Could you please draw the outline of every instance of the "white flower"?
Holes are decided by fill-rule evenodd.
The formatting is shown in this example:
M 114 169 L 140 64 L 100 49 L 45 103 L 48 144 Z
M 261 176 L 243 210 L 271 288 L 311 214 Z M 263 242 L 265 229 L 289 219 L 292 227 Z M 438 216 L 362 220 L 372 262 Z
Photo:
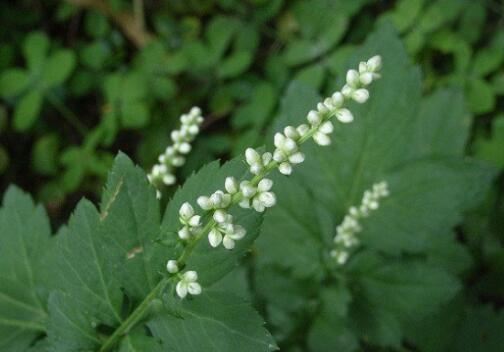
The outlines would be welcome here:
M 181 280 L 177 283 L 176 288 L 177 295 L 182 299 L 186 297 L 188 293 L 191 295 L 199 295 L 202 290 L 200 284 L 197 282 L 198 276 L 196 271 L 188 271 L 181 275 Z
M 341 224 L 336 227 L 336 234 L 334 238 L 335 248 L 329 253 L 341 265 L 347 261 L 349 254 L 349 250 L 359 244 L 359 240 L 357 234 L 363 230 L 359 220 L 370 215 L 371 211 L 378 209 L 380 199 L 389 195 L 388 186 L 386 182 L 381 182 L 373 185 L 371 190 L 365 190 L 361 203 L 358 207 L 350 207 Z
M 313 136 L 314 141 L 318 144 L 322 146 L 330 145 L 331 141 L 329 135 L 333 132 L 334 128 L 334 127 L 331 121 L 327 121 L 320 125 L 320 126 Z
M 356 90 L 352 93 L 352 97 L 356 102 L 360 103 L 364 103 L 368 100 L 369 96 L 369 92 L 368 90 L 364 88 L 361 88 Z
M 201 222 L 200 223 L 201 218 L 199 215 L 195 215 L 193 207 L 187 202 L 182 204 L 182 205 L 179 211 L 179 220 L 183 226 L 178 232 L 180 239 L 185 240 L 189 239 L 193 233 L 195 233 L 197 229 L 199 229 Z
M 232 198 L 230 194 L 225 193 L 220 190 L 214 192 L 210 197 L 204 196 L 200 196 L 197 200 L 198 205 L 204 210 L 219 209 L 224 209 L 228 207 L 231 203 Z
M 168 260 L 166 267 L 168 272 L 174 274 L 172 273 L 177 273 L 179 271 L 178 264 L 176 260 Z
M 191 143 L 199 131 L 199 127 L 203 120 L 201 113 L 201 108 L 193 107 L 188 114 L 184 114 L 180 117 L 181 129 L 172 131 L 170 135 L 173 143 L 173 145 L 167 147 L 164 153 L 158 157 L 159 164 L 154 165 L 151 172 L 148 176 L 149 182 L 158 189 L 157 196 L 160 197 L 159 189 L 163 184 L 167 186 L 173 185 L 176 181 L 173 169 L 182 166 L 185 162 L 185 158 L 180 154 L 187 154 L 192 150 Z
M 252 206 L 255 210 L 259 212 L 263 212 L 267 208 L 274 206 L 276 203 L 276 197 L 274 193 L 270 191 L 274 183 L 270 179 L 264 178 L 259 182 L 257 187 L 255 187 L 248 181 L 244 181 L 240 184 L 240 188 L 244 198 L 243 198 L 239 204 L 243 208 L 249 208 Z
M 225 188 L 228 193 L 232 195 L 236 194 L 239 190 L 239 188 L 238 183 L 234 177 L 227 177 L 225 181 Z
M 348 123 L 352 122 L 354 118 L 352 113 L 348 109 L 344 108 L 340 109 L 339 109 L 336 114 L 336 118 L 341 122 L 344 123 Z
M 350 87 L 357 87 L 359 83 L 360 79 L 359 73 L 356 70 L 352 69 L 347 72 L 346 79 L 347 85 Z
M 260 155 L 257 151 L 252 148 L 247 148 L 245 152 L 246 162 L 249 164 L 251 173 L 256 175 L 263 171 L 266 166 L 268 166 L 272 159 L 271 153 L 267 152 Z
M 213 226 L 208 235 L 209 244 L 213 247 L 218 247 L 222 242 L 225 249 L 233 249 L 235 245 L 235 241 L 239 240 L 245 236 L 246 230 L 242 226 L 233 224 L 233 217 L 227 213 L 224 218 L 221 219 Z
M 297 142 L 293 139 L 288 137 L 281 133 L 276 133 L 274 137 L 274 144 L 276 148 L 273 155 L 274 160 L 279 163 L 279 171 L 284 174 L 288 175 L 292 172 L 292 168 L 291 164 L 298 164 L 304 161 L 304 154 L 298 151 Z
M 374 72 L 380 69 L 381 69 L 382 59 L 381 61 L 381 56 L 377 55 L 375 56 L 374 56 L 367 61 L 367 65 L 368 69 L 370 72 Z

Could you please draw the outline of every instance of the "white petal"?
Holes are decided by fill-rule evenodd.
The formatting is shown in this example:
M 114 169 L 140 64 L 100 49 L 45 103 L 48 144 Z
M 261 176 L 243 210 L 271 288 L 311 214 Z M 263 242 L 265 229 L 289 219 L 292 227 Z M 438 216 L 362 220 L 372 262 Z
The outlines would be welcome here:
M 354 118 L 351 112 L 347 109 L 344 108 L 339 110 L 338 111 L 336 115 L 336 116 L 339 121 L 343 123 L 348 123 L 352 122 Z
M 179 281 L 176 286 L 176 291 L 178 296 L 182 299 L 186 297 L 187 293 L 187 285 L 185 282 L 181 281 Z
M 244 197 L 249 198 L 251 198 L 257 191 L 257 189 L 251 185 L 249 181 L 242 181 L 240 185 L 240 189 Z
M 221 191 L 215 191 L 210 197 L 210 199 L 214 207 L 221 207 L 221 205 L 223 198 L 223 192 Z
M 262 158 L 262 162 L 264 166 L 268 165 L 272 159 L 272 154 L 269 152 L 265 152 L 264 154 L 263 152 Z
M 177 156 L 172 158 L 172 165 L 178 167 L 182 166 L 185 162 L 185 158 L 181 156 Z
M 300 152 L 297 152 L 289 156 L 289 162 L 294 164 L 298 164 L 303 162 L 305 160 L 305 156 L 304 154 Z
M 200 226 L 201 223 L 200 222 L 201 216 L 197 215 L 193 215 L 189 220 L 188 224 L 192 227 L 196 227 Z
M 257 197 L 253 199 L 252 204 L 253 208 L 258 212 L 264 212 L 265 208 L 264 204 L 262 203 L 258 197 Z
M 342 93 L 340 92 L 335 92 L 331 97 L 333 104 L 336 108 L 340 108 L 343 104 L 344 100 L 344 97 Z
M 213 215 L 213 219 L 218 223 L 223 223 L 225 222 L 227 217 L 227 213 L 225 211 L 221 210 L 216 210 Z
M 296 129 L 292 126 L 288 126 L 284 128 L 284 133 L 288 138 L 295 139 L 299 138 L 299 135 Z
M 290 175 L 292 172 L 292 166 L 288 163 L 284 162 L 279 165 L 279 172 L 285 175 Z
M 353 92 L 352 98 L 357 102 L 359 103 L 363 103 L 367 101 L 369 97 L 369 93 L 367 89 L 361 88 L 362 89 L 357 89 L 357 90 Z
M 191 145 L 189 143 L 185 142 L 181 144 L 180 145 L 178 149 L 179 149 L 180 153 L 185 154 L 189 153 L 191 149 Z
M 222 241 L 222 235 L 218 230 L 214 228 L 209 232 L 208 237 L 209 242 L 212 247 L 218 247 L 219 245 Z
M 168 186 L 173 185 L 176 181 L 176 177 L 174 175 L 170 174 L 165 174 L 167 175 L 164 175 L 162 180 L 164 184 Z
M 191 218 L 194 214 L 194 210 L 190 203 L 186 202 L 184 203 L 183 203 L 179 211 L 179 215 L 184 219 L 187 220 Z
M 359 74 L 356 70 L 352 69 L 348 71 L 346 77 L 346 81 L 349 86 L 354 87 L 358 85 L 359 81 Z
M 297 149 L 297 144 L 293 139 L 287 138 L 286 137 L 283 148 L 285 151 L 289 153 Z
M 273 159 L 278 162 L 281 162 L 286 159 L 285 158 L 283 151 L 279 149 L 275 149 L 273 156 Z
M 362 74 L 367 72 L 368 68 L 366 62 L 360 62 L 359 65 L 359 73 Z
M 183 274 L 183 276 L 185 281 L 188 282 L 193 282 L 197 281 L 198 277 L 197 272 L 195 271 L 188 271 Z
M 360 76 L 360 80 L 363 85 L 369 85 L 373 80 L 373 74 L 369 72 L 365 72 L 367 73 L 362 73 Z
M 319 145 L 324 146 L 331 144 L 331 140 L 329 136 L 325 134 L 320 132 L 316 132 L 313 137 L 314 141 Z
M 194 116 L 200 116 L 202 113 L 201 109 L 199 107 L 195 106 L 193 107 L 192 107 L 189 113 Z
M 184 226 L 183 228 L 178 231 L 178 235 L 180 239 L 184 240 L 188 239 L 191 235 L 191 234 L 188 228 Z
M 319 131 L 325 134 L 329 134 L 333 132 L 334 128 L 334 127 L 331 121 L 326 121 L 328 122 L 323 123 L 320 127 L 318 131 Z
M 241 208 L 248 209 L 250 208 L 250 200 L 248 199 L 242 199 L 244 200 L 240 201 L 239 205 Z
M 269 208 L 270 207 L 274 206 L 276 203 L 276 197 L 274 193 L 272 192 L 264 192 L 259 195 L 259 200 L 262 202 L 264 206 Z
M 319 125 L 322 119 L 319 113 L 319 112 L 312 110 L 308 113 L 307 118 L 307 120 L 313 125 Z
M 329 110 L 323 103 L 319 103 L 318 102 L 317 107 L 318 112 L 323 114 L 328 112 Z
M 223 242 L 223 246 L 227 249 L 230 250 L 234 248 L 235 246 L 235 241 L 232 239 L 227 235 L 224 238 Z
M 179 271 L 178 264 L 176 260 L 168 260 L 166 267 L 168 272 L 171 273 L 177 273 Z
M 282 149 L 284 144 L 286 137 L 282 134 L 277 132 L 274 136 L 274 143 L 275 147 Z
M 255 175 L 259 174 L 262 171 L 263 167 L 262 165 L 258 163 L 253 163 L 255 164 L 251 164 L 250 168 L 250 172 Z
M 240 225 L 236 225 L 233 233 L 231 236 L 231 238 L 235 240 L 239 240 L 243 238 L 246 234 L 246 232 L 245 228 Z
M 213 204 L 209 197 L 204 196 L 200 196 L 197 200 L 198 205 L 204 210 L 209 210 L 213 208 Z
M 264 192 L 269 191 L 272 187 L 273 185 L 273 181 L 269 179 L 265 178 L 261 180 L 258 185 L 258 189 L 260 192 Z
M 381 57 L 382 56 L 376 55 L 369 59 L 367 62 L 368 69 L 373 72 L 379 70 L 381 67 L 382 62 Z
M 297 127 L 297 132 L 299 133 L 300 137 L 304 137 L 309 131 L 309 129 L 308 125 L 304 124 L 301 124 L 301 125 Z
M 352 94 L 354 90 L 353 88 L 346 84 L 347 85 L 344 85 L 341 91 L 342 94 L 346 97 L 350 97 Z
M 198 295 L 200 294 L 202 290 L 200 284 L 196 282 L 193 282 L 188 284 L 188 290 L 189 294 L 194 295 Z
M 245 154 L 246 160 L 249 165 L 251 165 L 260 161 L 260 155 L 252 148 L 247 148 L 245 152 Z
M 237 193 L 238 191 L 238 183 L 234 177 L 227 177 L 225 181 L 225 188 L 228 193 L 233 194 Z

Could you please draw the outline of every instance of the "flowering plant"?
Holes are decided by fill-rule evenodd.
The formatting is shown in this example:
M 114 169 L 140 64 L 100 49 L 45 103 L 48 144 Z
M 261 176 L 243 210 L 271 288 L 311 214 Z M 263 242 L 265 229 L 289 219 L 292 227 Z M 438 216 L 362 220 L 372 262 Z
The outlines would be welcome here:
M 444 118 L 457 121 L 459 115 L 446 113 L 417 114 L 420 97 L 418 75 L 395 38 L 385 29 L 373 36 L 356 56 L 375 55 L 343 73 L 342 88 L 323 100 L 307 87 L 290 87 L 281 109 L 302 103 L 297 116 L 281 113 L 274 135 L 272 152 L 247 147 L 243 156 L 222 165 L 212 162 L 189 178 L 170 200 L 162 218 L 158 199 L 160 188 L 174 183 L 173 168 L 181 163 L 199 129 L 204 114 L 196 107 L 181 118 L 182 127 L 172 134 L 172 143 L 148 176 L 123 154 L 117 155 L 98 208 L 85 199 L 78 204 L 69 222 L 52 237 L 46 214 L 14 186 L 6 193 L 0 213 L 0 276 L 0 348 L 9 351 L 269 351 L 277 349 L 277 344 L 298 350 L 303 346 L 311 351 L 353 351 L 366 346 L 399 349 L 403 342 L 423 343 L 410 323 L 429 325 L 428 314 L 453 301 L 460 286 L 458 276 L 465 268 L 452 267 L 443 252 L 429 249 L 440 241 L 435 231 L 440 227 L 448 232 L 440 246 L 462 257 L 450 229 L 458 222 L 461 213 L 477 203 L 493 172 L 490 168 L 462 158 L 462 145 L 439 126 Z M 239 294 L 238 281 L 248 276 L 254 286 L 244 292 L 253 292 L 274 336 L 265 329 L 263 318 Z M 251 258 L 251 271 L 235 270 L 244 254 L 249 251 L 260 232 Z M 453 152 L 447 155 L 434 143 L 440 135 Z M 424 135 L 424 124 L 438 124 L 435 135 Z M 424 103 L 439 108 L 436 102 L 428 98 Z M 306 326 L 306 336 L 298 333 L 300 326 Z M 224 278 L 230 272 L 231 284 Z

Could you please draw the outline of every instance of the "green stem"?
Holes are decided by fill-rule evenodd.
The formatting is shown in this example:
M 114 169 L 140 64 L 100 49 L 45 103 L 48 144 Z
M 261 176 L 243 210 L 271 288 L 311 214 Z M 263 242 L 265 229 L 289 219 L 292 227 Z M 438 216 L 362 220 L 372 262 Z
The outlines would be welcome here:
M 104 343 L 98 352 L 103 352 L 108 351 L 117 344 L 118 340 L 127 333 L 143 318 L 150 307 L 150 305 L 154 299 L 158 297 L 159 294 L 166 285 L 171 278 L 163 278 L 156 286 L 133 312 L 115 331 Z
M 69 123 L 84 137 L 87 133 L 87 129 L 85 125 L 81 122 L 77 116 L 61 102 L 58 97 L 51 92 L 47 92 L 46 96 L 49 101 L 67 121 Z

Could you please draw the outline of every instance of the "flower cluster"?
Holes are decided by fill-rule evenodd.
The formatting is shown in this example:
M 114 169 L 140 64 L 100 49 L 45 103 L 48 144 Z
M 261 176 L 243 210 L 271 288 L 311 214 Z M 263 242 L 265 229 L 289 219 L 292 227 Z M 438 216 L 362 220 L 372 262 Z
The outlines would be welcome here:
M 200 196 L 196 202 L 205 213 L 205 219 L 210 219 L 204 226 L 200 223 L 201 217 L 195 214 L 189 203 L 184 203 L 180 210 L 180 222 L 182 227 L 179 231 L 179 236 L 185 246 L 180 261 L 169 260 L 167 264 L 167 271 L 173 275 L 178 275 L 177 294 L 183 299 L 187 293 L 199 294 L 201 290 L 200 285 L 195 286 L 197 276 L 195 272 L 189 271 L 184 274 L 192 273 L 189 278 L 178 274 L 179 265 L 183 265 L 186 257 L 196 242 L 206 235 L 211 247 L 217 247 L 222 243 L 224 248 L 230 250 L 235 247 L 235 242 L 246 236 L 246 230 L 234 222 L 233 216 L 229 212 L 229 208 L 236 204 L 243 208 L 252 208 L 259 213 L 276 204 L 276 196 L 271 190 L 274 182 L 265 177 L 276 168 L 284 175 L 291 175 L 294 165 L 302 163 L 306 157 L 300 150 L 300 145 L 311 138 L 319 145 L 327 145 L 331 143 L 330 136 L 334 128 L 331 118 L 335 116 L 340 122 L 347 123 L 353 121 L 353 115 L 345 106 L 345 102 L 351 99 L 362 104 L 369 98 L 369 91 L 363 88 L 379 77 L 377 72 L 381 65 L 381 58 L 376 56 L 365 62 L 360 62 L 359 71 L 353 70 L 348 71 L 346 84 L 341 90 L 317 105 L 317 110 L 310 111 L 307 116 L 307 123 L 297 127 L 287 126 L 282 133 L 276 133 L 274 137 L 275 149 L 273 153 L 267 152 L 261 153 L 251 148 L 245 150 L 245 159 L 253 178 L 239 182 L 234 177 L 227 177 L 224 186 L 225 191 L 218 190 L 209 196 Z M 383 192 L 382 190 L 377 198 L 374 192 L 365 197 L 365 201 L 359 210 L 358 218 L 374 207 Z M 381 186 L 376 186 L 379 192 Z
M 171 132 L 172 145 L 167 147 L 164 153 L 160 155 L 158 159 L 159 163 L 153 166 L 151 172 L 148 176 L 149 181 L 158 189 L 157 194 L 159 199 L 161 196 L 160 189 L 162 185 L 170 186 L 176 182 L 176 178 L 174 174 L 174 168 L 182 166 L 185 162 L 185 158 L 183 155 L 188 154 L 191 150 L 191 143 L 199 132 L 201 123 L 204 121 L 201 115 L 201 109 L 197 107 L 193 107 L 188 114 L 183 114 L 180 118 L 181 126 L 180 130 L 175 130 Z
M 329 254 L 335 259 L 338 264 L 342 265 L 346 263 L 349 257 L 351 249 L 359 244 L 359 241 L 357 235 L 362 229 L 361 225 L 359 221 L 361 218 L 368 217 L 371 212 L 379 208 L 380 199 L 389 195 L 388 185 L 385 181 L 380 183 L 374 184 L 371 190 L 366 190 L 364 193 L 361 204 L 357 207 L 351 206 L 342 223 L 336 227 L 336 235 L 334 238 L 334 247 Z

